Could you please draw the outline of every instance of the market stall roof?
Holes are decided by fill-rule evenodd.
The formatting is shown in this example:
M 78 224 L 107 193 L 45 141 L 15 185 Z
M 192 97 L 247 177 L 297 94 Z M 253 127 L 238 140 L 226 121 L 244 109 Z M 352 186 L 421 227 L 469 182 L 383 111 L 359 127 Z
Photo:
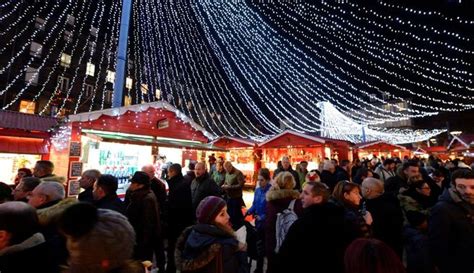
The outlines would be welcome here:
M 414 151 L 414 154 L 428 154 L 428 152 L 426 151 L 427 150 L 420 147 L 416 147 L 418 148 Z
M 459 151 L 468 149 L 473 148 L 474 148 L 474 134 L 463 134 L 458 136 L 452 135 L 454 137 L 447 147 L 448 150 Z
M 447 148 L 444 146 L 432 146 L 428 147 L 424 147 L 423 149 L 428 153 L 443 153 L 447 152 Z
M 0 136 L 0 152 L 4 153 L 23 154 L 49 154 L 49 144 L 47 140 L 38 138 L 15 137 L 11 136 Z
M 223 136 L 222 136 L 211 142 L 210 144 L 216 147 L 220 147 L 228 149 L 233 148 L 253 148 L 256 144 L 257 143 L 250 140 L 235 137 Z
M 88 136 L 101 141 L 118 142 L 120 143 L 155 145 L 163 147 L 168 147 L 190 149 L 204 150 L 219 151 L 228 151 L 222 148 L 212 146 L 211 144 L 203 143 L 196 141 L 187 141 L 175 139 L 155 138 L 155 137 L 135 135 L 126 134 L 100 131 L 88 130 L 84 130 L 84 133 Z
M 13 111 L 0 110 L 0 128 L 2 129 L 0 132 L 1 135 L 24 136 L 35 137 L 48 137 L 50 129 L 58 124 L 58 119 L 51 117 L 46 117 L 38 115 L 22 113 L 21 112 Z
M 375 141 L 360 143 L 359 143 L 354 146 L 358 149 L 371 150 L 396 150 L 394 149 L 406 150 L 407 148 L 403 146 L 394 144 L 380 140 L 379 141 Z
M 144 135 L 196 140 L 207 143 L 209 139 L 214 139 L 215 137 L 201 126 L 185 115 L 166 101 L 157 101 L 148 103 L 127 106 L 77 114 L 69 116 L 69 121 L 79 123 L 81 128 L 85 128 L 99 130 L 103 130 L 126 133 Z
M 319 137 L 312 136 L 305 134 L 292 131 L 286 130 L 281 133 L 257 145 L 262 148 L 281 148 L 290 146 L 297 147 L 301 147 L 320 146 L 325 143 L 325 140 Z

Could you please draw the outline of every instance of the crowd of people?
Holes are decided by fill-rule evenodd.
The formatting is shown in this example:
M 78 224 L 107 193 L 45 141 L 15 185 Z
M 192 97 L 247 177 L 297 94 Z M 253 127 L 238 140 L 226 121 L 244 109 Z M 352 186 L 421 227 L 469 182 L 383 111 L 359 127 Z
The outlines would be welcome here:
M 154 165 L 145 165 L 130 178 L 130 185 L 123 200 L 117 194 L 118 181 L 113 175 L 102 174 L 97 170 L 84 170 L 79 182 L 83 191 L 76 197 L 66 197 L 64 179 L 54 174 L 54 165 L 49 161 L 38 161 L 33 170 L 19 169 L 13 191 L 0 186 L 0 272 L 145 272 L 146 268 L 152 266 L 159 272 L 250 272 L 250 260 L 256 260 L 255 273 L 294 272 L 447 272 L 472 273 L 474 268 L 474 172 L 461 160 L 446 162 L 431 157 L 427 160 L 411 159 L 374 158 L 370 160 L 340 161 L 326 159 L 318 170 L 307 170 L 308 164 L 305 160 L 292 169 L 290 157 L 284 156 L 276 170 L 260 169 L 252 205 L 246 210 L 243 199 L 244 175 L 228 161 L 214 158 L 208 162 L 189 162 L 189 171 L 183 175 L 181 164 L 168 164 L 165 176 L 168 190 L 162 180 L 156 177 Z M 248 216 L 254 217 L 253 225 L 247 222 Z M 246 230 L 245 238 L 240 237 L 242 228 Z

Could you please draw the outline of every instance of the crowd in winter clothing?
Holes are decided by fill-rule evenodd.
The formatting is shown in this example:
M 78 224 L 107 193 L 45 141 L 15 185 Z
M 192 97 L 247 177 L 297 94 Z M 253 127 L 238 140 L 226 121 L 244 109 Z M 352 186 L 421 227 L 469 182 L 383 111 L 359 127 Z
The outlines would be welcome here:
M 302 161 L 293 170 L 290 157 L 283 157 L 277 170 L 259 169 L 253 204 L 243 213 L 243 199 L 244 175 L 229 162 L 224 162 L 223 158 L 209 160 L 209 166 L 204 162 L 191 162 L 184 177 L 181 164 L 168 164 L 166 172 L 167 193 L 164 181 L 155 177 L 154 165 L 145 166 L 131 177 L 130 184 L 123 201 L 116 194 L 118 182 L 114 176 L 101 174 L 98 170 L 86 170 L 78 181 L 83 190 L 78 197 L 66 197 L 63 178 L 54 175 L 54 165 L 48 161 L 38 161 L 33 172 L 20 168 L 14 191 L 1 198 L 0 211 L 0 272 L 143 272 L 152 264 L 160 272 L 249 272 L 251 259 L 256 260 L 255 273 L 304 272 L 474 272 L 474 172 L 462 161 L 443 162 L 432 157 L 425 161 L 419 159 L 375 158 L 368 160 L 326 160 L 320 164 L 321 170 L 307 170 L 308 162 Z M 290 211 L 296 217 L 286 224 L 290 228 L 282 233 L 281 217 Z M 248 224 L 246 216 L 254 216 L 254 225 Z

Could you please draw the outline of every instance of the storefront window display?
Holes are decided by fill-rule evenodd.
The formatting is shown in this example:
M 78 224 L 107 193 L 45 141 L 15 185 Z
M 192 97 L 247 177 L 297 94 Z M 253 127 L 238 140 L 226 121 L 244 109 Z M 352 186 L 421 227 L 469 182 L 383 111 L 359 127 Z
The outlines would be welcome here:
M 35 165 L 36 161 L 41 160 L 41 155 L 22 154 L 0 153 L 0 181 L 9 184 L 13 184 L 16 175 L 19 168 L 27 168 L 32 169 Z
M 156 161 L 155 166 L 156 172 L 156 176 L 161 178 L 164 179 L 166 178 L 166 172 L 168 167 L 172 164 L 176 163 L 181 165 L 183 160 L 183 149 L 179 148 L 162 147 L 158 147 L 158 153 L 159 155 Z
M 152 148 L 151 146 L 106 142 L 100 142 L 88 140 L 87 137 L 83 137 L 82 141 L 83 145 L 83 150 L 82 161 L 84 165 L 84 170 L 91 169 L 97 169 L 102 172 L 100 173 L 113 175 L 119 179 L 119 186 L 117 192 L 119 195 L 124 194 L 129 185 L 129 178 L 135 172 L 141 169 L 142 166 L 153 162 Z
M 205 159 L 209 170 L 209 165 L 208 158 L 213 154 L 216 159 L 222 158 L 225 161 L 231 161 L 232 165 L 243 173 L 246 178 L 247 183 L 253 182 L 254 178 L 254 171 L 255 167 L 254 162 L 254 149 L 233 149 L 228 152 L 207 152 Z
M 295 169 L 297 164 L 298 164 L 302 161 L 308 161 L 308 170 L 318 169 L 319 165 L 322 160 L 322 149 L 318 147 L 316 148 L 276 148 L 264 149 L 263 158 L 264 163 L 264 167 L 269 169 L 271 171 L 277 170 L 277 164 L 283 156 L 289 156 L 291 164 L 293 169 Z

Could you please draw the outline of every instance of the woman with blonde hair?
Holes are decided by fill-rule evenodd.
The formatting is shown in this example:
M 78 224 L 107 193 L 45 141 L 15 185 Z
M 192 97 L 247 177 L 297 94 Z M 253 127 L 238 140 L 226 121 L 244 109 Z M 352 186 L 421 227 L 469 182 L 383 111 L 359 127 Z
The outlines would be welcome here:
M 296 182 L 293 175 L 289 172 L 280 172 L 275 178 L 270 189 L 268 191 L 266 195 L 267 204 L 266 207 L 265 236 L 265 252 L 268 260 L 267 269 L 267 273 L 275 272 L 274 263 L 275 263 L 276 231 L 276 226 L 277 215 L 289 207 L 290 203 L 295 199 L 293 210 L 299 217 L 303 212 L 301 200 L 299 198 L 300 193 L 296 190 L 293 190 Z

